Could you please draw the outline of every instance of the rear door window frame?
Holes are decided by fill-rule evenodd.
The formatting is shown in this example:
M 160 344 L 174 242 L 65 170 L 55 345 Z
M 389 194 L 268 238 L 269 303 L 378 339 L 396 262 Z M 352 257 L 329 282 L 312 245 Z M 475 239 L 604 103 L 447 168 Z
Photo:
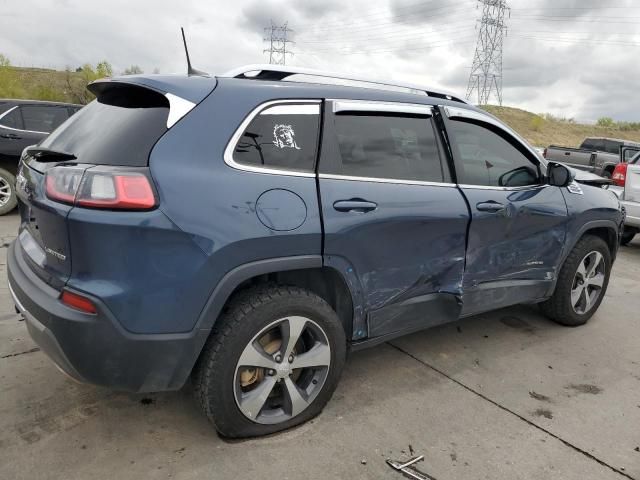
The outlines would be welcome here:
M 416 185 L 454 186 L 452 172 L 447 157 L 445 149 L 434 118 L 435 106 L 428 104 L 415 104 L 411 103 L 345 99 L 327 99 L 325 107 L 322 147 L 324 151 L 331 150 L 329 155 L 323 155 L 318 169 L 320 178 L 333 179 L 343 179 L 368 182 Z M 341 159 L 341 153 L 335 133 L 335 126 L 333 121 L 335 114 L 351 115 L 393 116 L 424 117 L 425 129 L 431 128 L 435 139 L 437 154 L 443 179 L 438 181 L 428 180 L 415 180 L 396 177 L 372 177 L 334 173 L 337 171 L 335 163 Z

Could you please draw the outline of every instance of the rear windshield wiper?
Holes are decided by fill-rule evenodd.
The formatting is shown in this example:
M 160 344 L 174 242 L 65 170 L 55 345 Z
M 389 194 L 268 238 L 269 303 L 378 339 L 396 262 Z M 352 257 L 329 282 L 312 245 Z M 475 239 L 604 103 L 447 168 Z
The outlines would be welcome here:
M 26 149 L 26 154 L 33 157 L 36 161 L 41 162 L 58 162 L 70 160 L 74 160 L 78 157 L 70 153 L 62 151 L 50 149 L 45 147 L 31 147 Z

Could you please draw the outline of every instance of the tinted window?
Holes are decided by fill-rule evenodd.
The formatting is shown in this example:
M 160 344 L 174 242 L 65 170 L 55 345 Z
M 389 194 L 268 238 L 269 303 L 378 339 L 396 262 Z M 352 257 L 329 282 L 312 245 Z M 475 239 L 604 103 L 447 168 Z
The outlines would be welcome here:
M 442 182 L 444 177 L 435 135 L 430 118 L 426 117 L 389 115 L 359 115 L 339 114 L 334 117 L 336 138 L 338 144 L 340 160 L 334 164 L 332 173 L 350 176 L 422 181 Z
M 624 155 L 623 162 L 630 162 L 633 157 L 638 153 L 638 150 L 634 149 L 630 149 L 628 148 L 624 150 Z
M 459 161 L 456 166 L 459 183 L 471 185 L 498 186 L 506 186 L 510 187 L 530 185 L 539 183 L 539 175 L 537 167 L 519 150 L 500 135 L 480 125 L 461 121 L 452 121 L 448 129 L 449 133 L 452 138 L 452 147 Z
M 4 116 L 0 121 L 0 125 L 12 128 L 19 129 L 23 128 L 22 124 L 22 120 L 19 108 L 16 108 Z
M 141 87 L 131 86 L 121 87 L 115 85 L 100 94 L 99 97 L 70 118 L 66 123 L 43 141 L 41 146 L 74 154 L 79 162 L 102 165 L 147 166 L 151 150 L 160 137 L 168 130 L 166 125 L 169 112 L 169 103 L 165 96 Z
M 604 151 L 611 154 L 619 155 L 622 144 L 621 142 L 611 141 L 612 140 L 607 140 L 603 143 L 605 144 L 605 149 Z
M 24 125 L 24 129 L 26 130 L 50 133 L 68 118 L 68 113 L 65 107 L 34 105 L 26 105 L 21 107 L 22 114 Z
M 605 147 L 604 140 L 600 139 L 595 139 L 587 138 L 582 144 L 580 148 L 583 149 L 595 151 L 605 151 Z
M 239 164 L 269 168 L 304 171 L 314 171 L 318 137 L 320 104 L 282 104 L 269 107 L 259 113 L 251 122 L 242 135 L 235 147 L 233 158 Z

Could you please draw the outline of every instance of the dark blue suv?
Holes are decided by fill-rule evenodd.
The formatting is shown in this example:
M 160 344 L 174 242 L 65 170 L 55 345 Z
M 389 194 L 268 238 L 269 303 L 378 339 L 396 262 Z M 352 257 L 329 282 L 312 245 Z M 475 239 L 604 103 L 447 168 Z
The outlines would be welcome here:
M 546 162 L 525 141 L 495 118 L 452 95 L 413 86 L 384 84 L 274 66 L 252 66 L 221 76 L 131 76 L 95 82 L 89 87 L 97 98 L 38 145 L 24 150 L 17 182 L 21 220 L 19 236 L 8 251 L 9 286 L 34 342 L 68 375 L 82 381 L 137 393 L 180 389 L 190 377 L 206 415 L 224 436 L 239 437 L 266 434 L 296 425 L 318 415 L 336 387 L 348 351 L 486 311 L 521 303 L 538 303 L 551 319 L 571 327 L 587 322 L 602 301 L 616 253 L 624 214 L 616 197 L 609 191 L 582 183 L 568 167 Z

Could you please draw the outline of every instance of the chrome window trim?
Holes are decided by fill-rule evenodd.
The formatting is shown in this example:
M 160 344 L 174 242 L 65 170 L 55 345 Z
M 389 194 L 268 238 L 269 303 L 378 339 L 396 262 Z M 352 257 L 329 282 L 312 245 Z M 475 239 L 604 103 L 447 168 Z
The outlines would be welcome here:
M 539 184 L 523 186 L 515 187 L 508 187 L 492 186 L 478 185 L 462 184 L 458 184 L 458 187 L 465 189 L 485 190 L 504 191 L 520 191 L 527 190 L 535 188 L 541 188 L 551 186 L 546 184 Z
M 30 130 L 22 129 L 18 129 L 11 127 L 5 125 L 1 123 L 2 118 L 3 118 L 11 112 L 20 107 L 20 105 L 14 105 L 16 106 L 12 107 L 0 115 L 0 127 L 8 130 L 20 132 L 35 133 L 48 135 L 52 132 L 46 132 Z
M 444 106 L 445 113 L 449 119 L 470 119 L 475 120 L 495 126 L 515 139 L 520 145 L 524 147 L 539 164 L 542 167 L 546 168 L 546 162 L 543 157 L 528 144 L 522 137 L 509 127 L 496 119 L 493 116 L 465 108 L 446 106 Z
M 367 177 L 351 176 L 347 175 L 331 174 L 321 173 L 318 175 L 320 179 L 329 179 L 340 180 L 357 181 L 379 183 L 426 186 L 447 187 L 456 187 L 456 184 L 451 183 L 410 180 L 394 179 L 385 178 Z
M 275 105 L 286 104 L 307 104 L 312 103 L 317 104 L 321 104 L 321 100 L 317 99 L 284 99 L 282 100 L 273 100 L 265 102 L 257 106 L 248 114 L 234 133 L 226 147 L 223 157 L 226 164 L 234 169 L 248 172 L 265 174 L 314 178 L 316 177 L 315 172 L 308 172 L 246 165 L 238 163 L 233 159 L 233 155 L 235 148 L 243 133 L 256 116 L 260 114 L 265 109 Z
M 353 100 L 331 99 L 333 113 L 348 112 L 394 113 L 413 115 L 419 115 L 433 117 L 433 107 L 429 105 L 407 103 L 395 102 L 371 101 L 361 100 Z

